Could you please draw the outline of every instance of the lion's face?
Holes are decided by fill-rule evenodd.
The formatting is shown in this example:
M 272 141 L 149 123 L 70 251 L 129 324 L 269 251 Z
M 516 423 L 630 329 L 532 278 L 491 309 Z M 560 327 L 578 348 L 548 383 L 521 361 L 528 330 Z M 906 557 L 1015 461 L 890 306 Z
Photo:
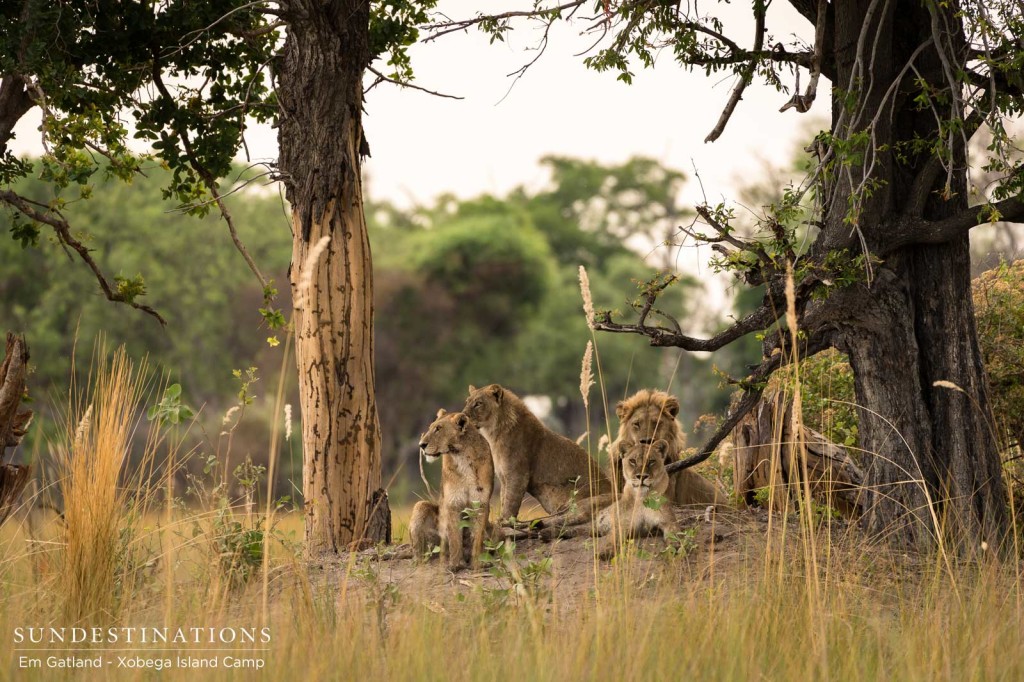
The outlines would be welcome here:
M 680 426 L 676 419 L 679 412 L 679 401 L 665 392 L 643 390 L 631 398 L 618 404 L 616 410 L 620 420 L 620 437 L 643 444 L 648 445 L 660 439 L 674 445 L 680 438 Z
M 464 412 L 478 428 L 486 429 L 493 426 L 501 408 L 504 392 L 501 386 L 493 384 L 486 387 L 477 389 L 473 386 L 469 386 L 469 394 L 464 408 Z
M 451 454 L 456 454 L 460 451 L 463 438 L 469 429 L 473 428 L 467 416 L 461 412 L 449 413 L 442 409 L 437 412 L 437 417 L 427 430 L 421 435 L 419 445 L 421 453 L 428 462 L 436 462 L 442 455 Z
M 650 445 L 633 442 L 623 456 L 623 475 L 626 488 L 631 488 L 641 497 L 645 497 L 652 491 L 664 495 L 668 489 L 669 479 L 665 466 L 665 461 L 669 447 L 668 443 L 663 440 L 657 440 Z

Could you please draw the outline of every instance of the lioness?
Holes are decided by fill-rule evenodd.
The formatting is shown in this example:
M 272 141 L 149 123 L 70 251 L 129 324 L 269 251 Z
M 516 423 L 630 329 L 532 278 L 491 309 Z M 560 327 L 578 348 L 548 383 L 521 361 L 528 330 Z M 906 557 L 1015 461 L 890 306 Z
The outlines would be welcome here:
M 410 543 L 417 557 L 422 557 L 441 544 L 439 525 L 439 504 L 430 501 L 420 500 L 414 506 L 410 520 L 409 529 Z
M 615 556 L 617 539 L 638 536 L 658 530 L 668 539 L 680 531 L 673 507 L 667 496 L 671 479 L 665 469 L 665 460 L 670 449 L 668 442 L 660 439 L 649 445 L 632 442 L 627 450 L 622 453 L 623 491 L 619 500 L 601 510 L 597 516 L 596 534 L 604 537 L 598 545 L 598 556 L 606 559 Z M 565 518 L 566 527 L 546 527 L 540 535 L 546 539 L 574 537 L 590 534 L 591 526 L 586 523 L 592 515 L 584 511 Z
M 659 439 L 664 440 L 668 445 L 664 464 L 677 461 L 685 445 L 685 434 L 677 417 L 680 407 L 678 399 L 663 391 L 650 389 L 642 389 L 629 398 L 616 404 L 616 412 L 620 422 L 617 439 L 609 446 L 611 479 L 618 485 L 622 480 L 622 453 L 630 451 L 633 443 L 649 445 Z M 685 469 L 671 475 L 667 497 L 677 505 L 725 503 L 727 496 L 716 485 L 691 469 Z
M 464 411 L 478 427 L 490 446 L 501 487 L 501 520 L 507 520 L 518 516 L 524 495 L 528 492 L 538 500 L 548 514 L 566 510 L 574 499 L 582 500 L 612 493 L 612 485 L 589 455 L 571 440 L 548 429 L 514 393 L 496 384 L 481 388 L 470 386 Z
M 429 462 L 442 458 L 442 484 L 439 504 L 421 501 L 414 508 L 410 528 L 411 544 L 421 555 L 435 545 L 440 544 L 442 559 L 452 571 L 463 567 L 465 552 L 462 523 L 464 512 L 469 524 L 469 562 L 473 569 L 477 567 L 489 526 L 490 502 L 493 490 L 494 468 L 488 443 L 464 413 L 448 413 L 441 408 L 436 419 L 421 437 L 419 445 L 423 455 Z

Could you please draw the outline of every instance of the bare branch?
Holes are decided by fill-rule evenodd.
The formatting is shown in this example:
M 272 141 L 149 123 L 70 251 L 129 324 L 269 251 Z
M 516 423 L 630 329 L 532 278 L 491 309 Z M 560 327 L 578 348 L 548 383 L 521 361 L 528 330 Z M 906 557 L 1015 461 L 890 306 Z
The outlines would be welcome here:
M 797 70 L 797 86 L 793 95 L 789 102 L 781 108 L 780 113 L 794 107 L 800 113 L 807 113 L 816 98 L 817 86 L 821 72 L 827 13 L 827 0 L 818 0 L 814 49 L 812 60 L 810 81 L 805 92 L 801 95 L 799 91 L 799 70 Z
M 720 137 L 740 100 L 746 88 L 752 80 L 757 62 L 751 60 L 740 75 L 740 79 L 735 86 L 727 103 L 715 127 L 705 139 L 705 143 L 713 142 Z M 754 4 L 755 26 L 755 33 L 753 53 L 759 53 L 762 49 L 764 40 L 766 7 L 764 0 L 755 0 Z
M 512 11 L 490 15 L 483 14 L 467 19 L 447 21 L 429 25 L 422 27 L 425 31 L 435 31 L 422 41 L 429 42 L 447 34 L 463 30 L 476 25 L 487 22 L 499 22 L 514 18 L 525 18 L 548 17 L 555 13 L 559 13 L 569 10 L 574 10 L 585 4 L 585 0 L 574 0 L 565 4 L 549 7 L 542 7 L 534 10 Z
M 617 333 L 632 333 L 646 336 L 651 339 L 650 345 L 658 347 L 678 347 L 688 351 L 715 351 L 751 332 L 762 330 L 778 319 L 780 313 L 773 311 L 770 307 L 762 305 L 759 309 L 743 318 L 731 326 L 708 339 L 702 339 L 681 334 L 674 330 L 659 326 L 649 326 L 645 324 L 620 324 L 612 322 L 610 312 L 600 313 L 594 325 L 595 330 Z
M 434 96 L 458 100 L 463 100 L 465 97 L 441 93 L 412 83 L 407 81 L 402 81 L 389 77 L 372 67 L 368 67 L 367 70 L 374 74 L 378 78 L 365 90 L 368 92 L 381 82 L 385 82 L 396 85 L 403 88 L 407 88 L 420 91 Z
M 54 229 L 61 244 L 73 249 L 92 271 L 98 282 L 105 296 L 109 301 L 123 303 L 151 315 L 159 321 L 162 326 L 166 326 L 166 322 L 158 312 L 150 306 L 138 303 L 125 297 L 111 285 L 90 253 L 89 249 L 72 235 L 70 224 L 55 210 L 45 214 L 36 208 L 38 204 L 9 190 L 0 190 L 0 200 L 36 222 L 48 225 Z

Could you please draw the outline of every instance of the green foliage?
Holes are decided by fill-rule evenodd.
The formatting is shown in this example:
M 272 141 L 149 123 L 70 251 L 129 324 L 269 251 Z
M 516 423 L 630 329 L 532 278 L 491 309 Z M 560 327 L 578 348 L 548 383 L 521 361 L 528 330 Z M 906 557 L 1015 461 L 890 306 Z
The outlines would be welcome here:
M 672 559 L 686 557 L 696 550 L 697 544 L 695 539 L 696 533 L 696 528 L 687 528 L 673 534 L 669 534 L 665 536 L 666 546 L 660 553 L 660 556 L 667 559 Z
M 188 421 L 193 418 L 194 412 L 191 408 L 181 402 L 181 384 L 174 383 L 167 387 L 160 402 L 150 407 L 147 413 L 147 419 L 151 421 L 155 420 L 162 424 L 176 425 Z
M 856 446 L 858 442 L 858 418 L 855 404 L 853 373 L 846 356 L 837 350 L 830 349 L 804 360 L 800 365 L 800 375 L 803 418 L 806 425 L 822 434 L 832 442 L 848 446 Z
M 192 523 L 192 540 L 204 539 L 208 550 L 226 583 L 234 589 L 241 588 L 262 572 L 266 543 L 272 539 L 294 549 L 293 542 L 275 527 L 276 521 L 272 524 L 262 507 L 258 509 L 256 503 L 258 489 L 266 474 L 266 468 L 247 457 L 232 472 L 233 485 L 229 486 L 226 481 L 220 480 L 222 461 L 216 454 L 205 458 L 202 476 L 186 473 L 189 484 L 187 492 L 205 506 L 216 509 L 207 525 L 203 517 L 195 517 Z M 290 500 L 282 498 L 275 501 L 274 512 L 286 506 Z M 232 487 L 241 492 L 240 500 L 233 499 L 228 493 Z
M 973 294 L 981 351 L 992 390 L 990 394 L 998 432 L 1005 435 L 1008 442 L 1024 448 L 1024 259 L 1011 263 L 1003 263 L 978 277 L 973 284 Z
M 552 573 L 553 559 L 549 556 L 531 560 L 526 554 L 517 554 L 515 541 L 506 540 L 485 543 L 485 553 L 482 557 L 482 562 L 488 572 L 499 583 L 494 587 L 488 586 L 482 587 L 485 604 L 491 607 L 501 607 L 510 603 L 517 604 L 524 598 L 534 601 L 551 599 L 551 591 L 549 585 L 545 584 L 545 578 L 550 579 Z

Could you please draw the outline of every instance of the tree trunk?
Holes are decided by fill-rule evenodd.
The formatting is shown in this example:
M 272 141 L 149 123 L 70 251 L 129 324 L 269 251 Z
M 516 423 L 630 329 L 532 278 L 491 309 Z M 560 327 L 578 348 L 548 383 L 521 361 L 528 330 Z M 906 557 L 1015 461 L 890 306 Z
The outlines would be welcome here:
M 292 210 L 293 250 L 290 275 L 295 310 L 293 318 L 300 393 L 304 463 L 303 488 L 306 519 L 306 550 L 311 555 L 341 550 L 354 541 L 389 541 L 390 516 L 381 483 L 380 436 L 374 389 L 372 263 L 362 202 L 361 159 L 365 152 L 362 127 L 363 73 L 370 59 L 368 43 L 369 5 L 358 0 L 327 2 L 297 1 L 285 3 L 289 19 L 287 40 L 276 68 L 282 112 L 279 131 L 280 165 Z
M 4 463 L 6 449 L 18 446 L 26 432 L 33 416 L 31 410 L 20 410 L 25 390 L 29 355 L 25 339 L 9 332 L 6 339 L 6 349 L 3 361 L 0 365 L 0 526 L 16 508 L 22 494 L 29 481 L 30 466 Z
M 868 528 L 911 545 L 928 546 L 940 539 L 954 540 L 958 550 L 1002 539 L 1008 518 L 1001 467 L 989 419 L 987 387 L 977 339 L 971 295 L 968 241 L 965 237 L 943 245 L 913 245 L 891 255 L 878 267 L 863 305 L 839 326 L 834 340 L 850 356 L 860 413 L 860 445 L 873 455 L 864 475 L 869 494 L 864 519 Z M 932 6 L 941 19 L 934 25 L 927 4 L 900 4 L 897 18 L 895 4 L 881 5 L 868 0 L 834 3 L 837 83 L 833 95 L 833 134 L 846 140 L 869 127 L 874 117 L 874 136 L 865 155 L 874 184 L 860 184 L 868 169 L 854 166 L 850 175 L 840 174 L 828 207 L 820 248 L 834 248 L 857 228 L 866 244 L 879 243 L 907 211 L 920 206 L 926 219 L 939 219 L 966 209 L 966 146 L 961 135 L 951 136 L 952 171 L 942 171 L 923 187 L 914 183 L 931 152 L 898 145 L 916 139 L 942 139 L 932 108 L 915 103 L 917 74 L 938 89 L 946 83 L 936 43 L 940 42 L 954 69 L 962 67 L 962 35 L 944 30 L 937 39 L 932 26 L 960 27 L 955 6 Z M 842 91 L 860 91 L 860 100 L 853 109 L 844 106 Z M 850 224 L 850 207 L 859 204 L 861 210 Z M 937 381 L 954 383 L 959 389 L 934 385 Z M 913 57 L 915 70 L 903 68 Z M 902 79 L 899 87 L 889 90 L 895 79 Z M 948 177 L 951 193 L 942 192 Z

